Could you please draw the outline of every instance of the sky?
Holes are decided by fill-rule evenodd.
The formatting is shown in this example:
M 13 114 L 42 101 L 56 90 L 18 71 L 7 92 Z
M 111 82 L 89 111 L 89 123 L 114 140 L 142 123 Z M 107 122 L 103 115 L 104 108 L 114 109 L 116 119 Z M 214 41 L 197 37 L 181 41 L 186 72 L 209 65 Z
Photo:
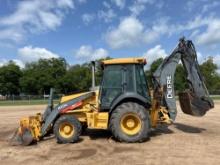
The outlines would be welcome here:
M 149 66 L 155 59 L 169 55 L 176 46 L 180 37 L 184 36 L 193 41 L 196 47 L 199 62 L 201 63 L 212 55 L 214 61 L 220 69 L 220 0 L 0 0 L 0 66 L 7 64 L 11 60 L 23 68 L 26 63 L 36 61 L 41 58 L 46 59 L 64 57 L 69 64 L 79 64 L 93 60 L 103 58 L 109 56 L 113 58 L 134 57 L 146 57 Z

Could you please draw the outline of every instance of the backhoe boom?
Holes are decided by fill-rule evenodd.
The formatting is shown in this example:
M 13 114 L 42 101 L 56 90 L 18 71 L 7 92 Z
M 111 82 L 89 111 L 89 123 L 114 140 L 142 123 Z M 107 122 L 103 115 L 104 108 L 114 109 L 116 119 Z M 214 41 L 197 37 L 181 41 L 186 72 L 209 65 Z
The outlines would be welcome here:
M 182 63 L 187 75 L 187 83 L 190 88 L 183 92 L 179 93 L 179 99 L 181 108 L 183 112 L 194 116 L 202 116 L 210 109 L 214 107 L 214 103 L 210 97 L 199 68 L 199 64 L 198 64 L 196 51 L 194 45 L 192 41 L 181 38 L 178 45 L 171 54 L 171 55 L 164 59 L 162 63 L 158 68 L 153 75 L 154 93 L 155 96 L 159 94 L 162 95 L 160 100 L 156 100 L 161 107 L 166 107 L 169 113 L 171 119 L 174 121 L 177 114 L 176 107 L 176 103 L 174 87 L 174 76 L 176 69 L 178 63 L 179 63 L 180 59 Z

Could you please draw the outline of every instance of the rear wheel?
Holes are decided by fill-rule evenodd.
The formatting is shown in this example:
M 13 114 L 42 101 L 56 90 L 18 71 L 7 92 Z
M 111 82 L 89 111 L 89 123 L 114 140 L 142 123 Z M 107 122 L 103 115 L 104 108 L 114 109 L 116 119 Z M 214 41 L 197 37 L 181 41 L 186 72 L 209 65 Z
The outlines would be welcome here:
M 63 115 L 65 116 L 62 116 L 55 122 L 54 127 L 54 133 L 58 143 L 73 143 L 78 141 L 81 133 L 82 128 L 81 124 L 78 120 L 78 119 L 73 116 L 67 115 Z
M 149 127 L 149 114 L 147 110 L 141 105 L 133 102 L 125 102 L 127 103 L 123 103 L 116 108 L 113 112 L 110 119 L 110 128 L 112 132 L 116 139 L 120 141 L 132 143 L 133 142 L 141 142 L 145 141 L 148 137 Z

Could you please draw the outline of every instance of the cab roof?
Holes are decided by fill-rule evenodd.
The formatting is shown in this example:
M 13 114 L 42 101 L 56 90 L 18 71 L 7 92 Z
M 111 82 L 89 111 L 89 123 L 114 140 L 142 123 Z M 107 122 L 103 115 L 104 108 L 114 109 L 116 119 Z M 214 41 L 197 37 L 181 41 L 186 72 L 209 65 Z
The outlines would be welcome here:
M 122 64 L 141 64 L 145 65 L 146 63 L 146 59 L 144 58 L 114 58 L 116 59 L 105 60 L 101 62 L 105 65 Z

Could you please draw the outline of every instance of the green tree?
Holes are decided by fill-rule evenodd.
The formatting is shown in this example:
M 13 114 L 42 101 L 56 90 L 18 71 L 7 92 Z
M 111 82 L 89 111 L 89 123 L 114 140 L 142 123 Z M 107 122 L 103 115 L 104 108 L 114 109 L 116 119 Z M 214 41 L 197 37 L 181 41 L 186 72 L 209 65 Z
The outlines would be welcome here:
M 89 65 L 90 64 L 84 64 L 82 65 L 74 65 L 69 68 L 66 73 L 62 80 L 59 82 L 59 86 L 61 90 L 61 92 L 66 94 L 69 93 L 83 91 L 88 91 L 91 86 L 91 69 Z
M 152 63 L 150 67 L 150 71 L 152 74 L 156 71 L 159 66 L 163 61 L 165 59 L 161 58 L 159 58 L 153 62 Z
M 204 78 L 205 79 L 205 83 L 207 87 L 211 93 L 214 93 L 218 90 L 219 93 L 220 87 L 220 77 L 217 71 L 218 69 L 217 65 L 213 63 L 213 59 L 211 58 L 210 58 L 209 59 L 202 63 L 200 66 L 201 71 Z
M 15 94 L 15 95 L 19 94 L 20 90 L 19 85 L 19 79 L 21 78 L 22 74 L 22 73 L 19 66 L 17 66 L 14 62 L 10 61 L 8 64 L 1 67 L 0 68 L 0 94 L 6 95 L 10 95 Z
M 92 82 L 92 76 L 91 71 L 92 65 L 89 61 L 89 63 L 85 63 L 81 65 L 74 65 L 69 68 L 66 73 L 62 81 L 60 81 L 59 86 L 60 84 L 60 89 L 62 89 L 62 92 L 66 94 L 67 93 L 77 92 L 82 91 L 88 91 L 91 86 Z M 95 74 L 96 86 L 98 86 L 100 85 L 103 73 L 103 71 L 101 61 L 109 59 L 111 59 L 110 57 L 106 57 L 108 58 L 96 60 L 95 63 L 96 63 Z
M 39 61 L 27 64 L 24 69 L 23 72 L 23 76 L 20 80 L 20 84 L 22 88 L 22 91 L 26 93 L 27 94 L 43 94 L 44 92 L 49 93 L 49 91 L 51 87 L 56 88 L 56 92 L 60 92 L 59 83 L 63 78 L 65 76 L 67 65 L 65 59 L 61 58 L 55 59 L 57 58 L 53 58 L 51 59 L 40 59 Z
M 148 84 L 150 88 L 153 88 L 152 80 L 153 74 L 159 66 L 163 61 L 163 58 L 158 58 L 158 59 L 152 62 L 152 64 L 151 64 L 149 69 L 145 71 L 146 76 L 148 81 Z
M 186 89 L 187 85 L 186 78 L 186 73 L 182 65 L 183 64 L 178 64 L 176 68 L 176 70 L 174 78 L 175 78 L 174 83 L 174 87 L 176 91 L 184 91 L 182 90 Z

